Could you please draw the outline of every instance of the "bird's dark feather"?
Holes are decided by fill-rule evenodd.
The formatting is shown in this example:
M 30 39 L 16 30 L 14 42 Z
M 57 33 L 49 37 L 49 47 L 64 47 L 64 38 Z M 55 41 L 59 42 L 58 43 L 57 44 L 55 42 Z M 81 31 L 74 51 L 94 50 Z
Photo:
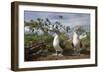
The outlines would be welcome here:
M 74 44 L 72 42 L 72 47 L 74 47 Z
M 61 39 L 60 38 L 59 44 L 62 49 L 66 48 L 65 47 L 64 41 Z

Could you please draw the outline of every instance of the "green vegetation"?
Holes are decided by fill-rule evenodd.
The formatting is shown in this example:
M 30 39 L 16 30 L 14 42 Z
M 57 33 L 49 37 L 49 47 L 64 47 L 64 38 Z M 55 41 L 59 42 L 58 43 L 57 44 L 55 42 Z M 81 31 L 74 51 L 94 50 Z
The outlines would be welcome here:
M 30 41 L 35 42 L 44 42 L 48 44 L 51 44 L 50 46 L 52 46 L 52 44 L 51 43 L 53 42 L 53 38 L 54 38 L 52 35 L 53 33 L 58 32 L 60 33 L 60 29 L 64 30 L 68 32 L 70 29 L 69 25 L 68 27 L 63 26 L 61 23 L 62 22 L 58 22 L 63 18 L 63 16 L 59 16 L 59 21 L 51 22 L 48 18 L 44 19 L 41 18 L 37 18 L 37 20 L 31 20 L 27 22 L 28 21 L 23 22 L 26 24 L 23 26 L 27 27 L 28 26 L 31 32 L 31 34 L 24 34 L 25 38 L 24 36 L 25 44 L 25 46 L 29 45 Z
M 65 35 L 65 32 L 62 32 L 60 35 L 60 40 L 64 41 L 62 42 L 64 46 L 64 50 L 71 49 L 72 49 L 72 41 L 69 41 L 69 37 Z
M 86 50 L 86 48 L 90 49 L 90 34 L 91 33 L 87 32 L 87 37 L 82 39 L 83 40 L 81 40 L 83 45 Z
M 35 20 L 25 21 L 24 23 L 26 24 L 23 26 L 28 27 L 29 27 L 29 29 L 31 32 L 31 34 L 26 34 L 25 32 L 24 37 L 24 43 L 25 47 L 29 47 L 32 43 L 37 43 L 41 42 L 46 43 L 46 47 L 49 51 L 50 52 L 54 52 L 53 45 L 53 41 L 54 37 L 51 35 L 55 33 L 55 32 L 59 32 L 60 34 L 60 39 L 65 42 L 62 43 L 63 46 L 64 44 L 63 49 L 67 50 L 65 49 L 72 49 L 72 41 L 69 41 L 69 36 L 67 36 L 67 34 L 69 31 L 70 30 L 71 30 L 70 26 L 65 26 L 61 24 L 61 19 L 63 19 L 63 16 L 59 16 L 58 15 L 59 19 L 58 21 L 52 22 L 47 18 L 43 19 L 42 18 L 38 18 Z M 85 38 L 81 40 L 83 45 L 84 45 L 84 48 L 90 48 L 90 34 L 91 33 L 87 32 L 87 37 L 85 37 Z M 82 32 L 86 32 L 81 26 L 77 26 L 78 29 L 76 31 L 80 34 L 84 33 Z M 62 29 L 63 31 L 64 32 L 61 31 Z

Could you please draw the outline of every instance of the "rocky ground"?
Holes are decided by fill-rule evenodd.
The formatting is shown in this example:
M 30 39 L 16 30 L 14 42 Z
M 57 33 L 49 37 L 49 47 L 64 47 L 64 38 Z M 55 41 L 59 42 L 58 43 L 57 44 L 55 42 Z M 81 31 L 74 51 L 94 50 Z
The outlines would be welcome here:
M 90 50 L 88 49 L 86 50 L 81 51 L 81 54 L 79 55 L 72 55 L 73 51 L 71 50 L 67 50 L 63 52 L 63 56 L 56 56 L 51 54 L 46 56 L 42 56 L 38 55 L 32 56 L 30 60 L 25 59 L 27 60 L 24 61 L 43 61 L 47 60 L 45 61 L 50 60 L 64 60 L 77 59 L 83 59 L 90 58 Z

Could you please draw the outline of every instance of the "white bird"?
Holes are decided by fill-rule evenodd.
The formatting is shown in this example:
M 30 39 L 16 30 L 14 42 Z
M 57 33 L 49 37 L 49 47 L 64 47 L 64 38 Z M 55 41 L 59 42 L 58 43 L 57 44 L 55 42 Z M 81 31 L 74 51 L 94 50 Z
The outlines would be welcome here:
M 56 52 L 57 53 L 53 55 L 60 56 L 64 56 L 62 55 L 63 51 L 63 50 L 60 46 L 59 36 L 60 35 L 56 34 L 53 41 L 53 46 Z
M 74 48 L 74 54 L 72 55 L 80 55 L 80 49 L 82 46 L 81 42 L 80 41 L 79 36 L 74 30 L 73 36 L 72 45 Z

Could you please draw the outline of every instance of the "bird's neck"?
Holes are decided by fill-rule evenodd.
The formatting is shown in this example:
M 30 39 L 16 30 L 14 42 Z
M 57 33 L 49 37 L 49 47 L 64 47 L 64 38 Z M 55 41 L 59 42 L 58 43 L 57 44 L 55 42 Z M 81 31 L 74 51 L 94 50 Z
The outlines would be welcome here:
M 58 41 L 59 39 L 59 37 L 57 33 L 54 38 L 54 41 Z
M 73 37 L 74 39 L 78 39 L 78 35 L 75 31 Z
M 55 37 L 55 39 L 59 38 L 58 34 L 56 34 Z

